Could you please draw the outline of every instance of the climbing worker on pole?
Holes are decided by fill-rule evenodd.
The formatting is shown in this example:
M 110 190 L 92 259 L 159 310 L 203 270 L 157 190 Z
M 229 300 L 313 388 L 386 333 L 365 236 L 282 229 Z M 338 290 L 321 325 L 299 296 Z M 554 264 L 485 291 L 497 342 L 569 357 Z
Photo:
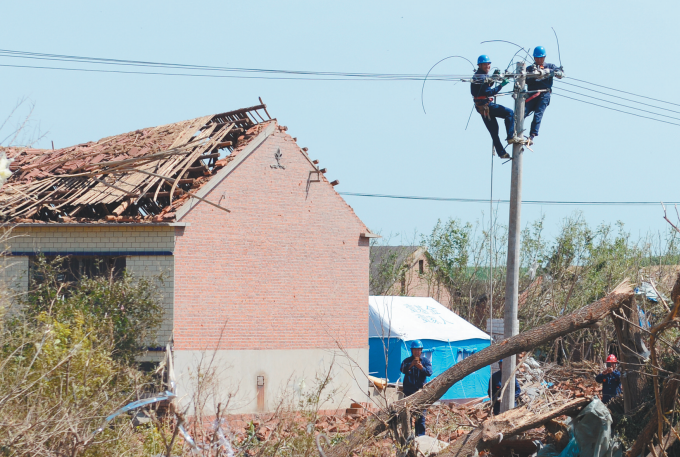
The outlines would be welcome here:
M 542 46 L 538 46 L 533 50 L 534 64 L 527 68 L 527 98 L 525 102 L 525 117 L 532 113 L 534 114 L 530 129 L 529 145 L 533 143 L 535 138 L 538 134 L 544 112 L 550 103 L 551 94 L 554 77 L 562 79 L 564 75 L 563 68 L 549 63 L 545 63 L 546 55 L 546 49 Z M 532 91 L 542 91 L 532 93 Z
M 600 374 L 596 376 L 595 381 L 602 384 L 602 402 L 606 404 L 613 398 L 617 396 L 621 393 L 621 375 L 616 366 L 618 361 L 614 354 L 610 354 L 606 360 L 606 369 Z
M 404 375 L 403 384 L 403 390 L 404 396 L 410 396 L 423 388 L 427 377 L 432 376 L 433 372 L 431 361 L 426 358 L 422 357 L 423 343 L 419 340 L 414 340 L 410 346 L 412 355 L 404 360 L 401 365 L 400 370 Z M 425 418 L 427 411 L 424 410 L 416 415 L 415 430 L 415 436 L 425 435 Z
M 507 136 L 507 141 L 511 142 L 514 137 L 514 112 L 510 109 L 498 104 L 494 102 L 494 97 L 510 81 L 503 78 L 495 88 L 495 83 L 499 78 L 500 72 L 494 73 L 493 77 L 489 77 L 488 74 L 491 68 L 491 59 L 486 55 L 481 55 L 478 59 L 478 69 L 472 79 L 471 86 L 471 91 L 476 109 L 480 114 L 484 123 L 492 137 L 494 148 L 499 157 L 504 158 L 510 158 L 510 156 L 505 150 L 499 136 L 499 127 L 497 118 L 503 118 L 505 124 Z

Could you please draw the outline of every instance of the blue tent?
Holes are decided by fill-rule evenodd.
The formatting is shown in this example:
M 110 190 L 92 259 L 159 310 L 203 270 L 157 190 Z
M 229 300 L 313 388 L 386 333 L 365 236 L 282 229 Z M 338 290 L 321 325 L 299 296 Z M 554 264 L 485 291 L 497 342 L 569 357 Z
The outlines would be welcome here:
M 386 379 L 390 382 L 403 381 L 403 376 L 400 372 L 401 361 L 410 355 L 410 342 L 417 339 L 422 341 L 424 346 L 423 357 L 429 358 L 433 367 L 433 376 L 429 381 L 468 356 L 489 346 L 490 342 L 489 335 L 475 327 L 430 297 L 410 297 L 370 296 L 369 302 L 369 373 L 373 376 Z M 445 400 L 487 397 L 490 374 L 490 367 L 485 367 L 469 375 L 449 389 L 441 399 Z

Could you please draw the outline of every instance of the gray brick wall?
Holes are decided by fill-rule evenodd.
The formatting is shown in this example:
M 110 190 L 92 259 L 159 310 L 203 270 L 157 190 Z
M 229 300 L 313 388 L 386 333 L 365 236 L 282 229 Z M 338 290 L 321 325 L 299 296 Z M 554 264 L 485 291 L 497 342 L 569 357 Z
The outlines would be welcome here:
M 28 256 L 0 256 L 0 307 L 9 306 L 9 304 L 16 295 L 28 291 Z
M 157 342 L 157 346 L 164 346 L 171 341 L 173 328 L 174 275 L 174 257 L 170 256 L 131 256 L 127 258 L 127 270 L 137 277 L 146 277 L 157 276 L 164 272 L 163 282 L 159 283 L 159 288 L 162 295 L 162 302 L 165 313 L 162 325 L 158 333 Z
M 142 226 L 124 227 L 109 226 L 99 227 L 95 225 L 86 227 L 81 226 L 69 227 L 21 227 L 13 229 L 12 236 L 8 243 L 12 252 L 100 252 L 104 253 L 125 251 L 134 252 L 172 252 L 174 248 L 174 227 L 168 226 L 159 227 L 155 226 L 146 227 Z

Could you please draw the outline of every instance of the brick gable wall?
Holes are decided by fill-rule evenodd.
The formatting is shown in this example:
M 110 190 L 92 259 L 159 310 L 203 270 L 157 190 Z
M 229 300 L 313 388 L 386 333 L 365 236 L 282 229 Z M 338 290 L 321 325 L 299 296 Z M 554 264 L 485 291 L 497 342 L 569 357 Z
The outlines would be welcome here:
M 321 174 L 321 182 L 308 182 L 313 166 L 290 136 L 277 127 L 274 132 L 205 197 L 231 210 L 229 214 L 206 204 L 197 204 L 180 220 L 190 225 L 176 231 L 175 266 L 174 350 L 201 350 L 218 348 L 230 350 L 251 350 L 335 348 L 337 339 L 347 348 L 367 348 L 369 241 L 359 236 L 367 228 Z M 279 147 L 282 154 L 280 162 L 286 169 L 273 168 L 277 163 L 274 156 Z

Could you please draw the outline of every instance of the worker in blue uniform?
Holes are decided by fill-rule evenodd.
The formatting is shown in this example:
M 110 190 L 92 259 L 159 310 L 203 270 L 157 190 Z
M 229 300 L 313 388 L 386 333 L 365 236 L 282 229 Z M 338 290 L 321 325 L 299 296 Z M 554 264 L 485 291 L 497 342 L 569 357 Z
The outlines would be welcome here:
M 419 340 L 414 340 L 410 346 L 412 355 L 403 360 L 400 370 L 404 375 L 403 384 L 403 392 L 405 396 L 409 396 L 422 389 L 425 384 L 427 377 L 432 376 L 433 372 L 431 361 L 426 358 L 422 357 L 423 343 Z M 424 410 L 416 415 L 415 430 L 415 436 L 425 435 L 425 417 L 428 410 Z
M 471 93 L 473 97 L 475 107 L 480 114 L 485 125 L 491 135 L 496 153 L 502 158 L 510 158 L 509 154 L 505 151 L 499 136 L 499 127 L 497 118 L 503 118 L 505 124 L 508 142 L 511 142 L 514 137 L 514 112 L 510 109 L 498 104 L 494 102 L 494 96 L 509 82 L 508 79 L 503 79 L 499 84 L 494 87 L 495 83 L 498 78 L 489 77 L 489 73 L 491 66 L 491 59 L 486 55 L 481 55 L 478 59 L 478 69 L 473 76 L 471 84 Z
M 565 75 L 562 68 L 550 63 L 545 63 L 546 55 L 546 49 L 542 46 L 538 46 L 533 50 L 534 64 L 527 68 L 527 91 L 529 92 L 525 101 L 525 118 L 533 113 L 534 115 L 531 125 L 529 144 L 533 143 L 535 138 L 538 134 L 543 116 L 546 109 L 550 103 L 551 93 L 554 77 L 560 79 Z M 539 90 L 543 90 L 545 92 L 530 92 Z
M 493 403 L 493 411 L 494 415 L 498 415 L 500 413 L 501 401 L 499 397 L 502 386 L 502 366 L 503 360 L 499 360 L 498 364 L 500 369 L 492 375 L 490 382 L 489 391 L 488 391 L 490 399 Z M 517 400 L 521 394 L 521 388 L 518 381 L 515 376 L 515 398 L 517 404 Z
M 618 361 L 615 355 L 611 354 L 606 358 L 606 369 L 600 374 L 596 376 L 596 382 L 601 383 L 602 385 L 602 402 L 606 404 L 613 398 L 617 396 L 621 393 L 621 375 L 616 366 Z

